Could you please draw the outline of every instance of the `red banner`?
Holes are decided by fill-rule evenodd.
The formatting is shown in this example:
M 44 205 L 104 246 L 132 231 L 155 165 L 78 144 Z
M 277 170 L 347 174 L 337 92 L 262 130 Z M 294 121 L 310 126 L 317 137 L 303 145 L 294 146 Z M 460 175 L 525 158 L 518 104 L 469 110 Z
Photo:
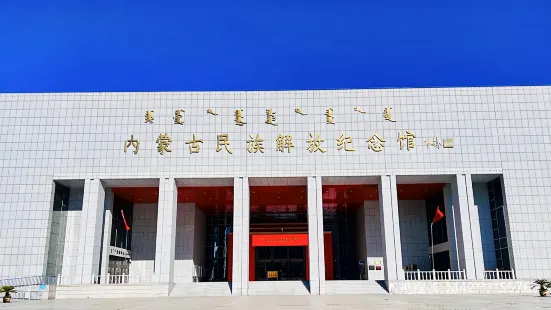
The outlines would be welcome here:
M 252 243 L 251 243 L 253 247 L 264 246 L 308 246 L 308 234 L 255 234 L 251 236 L 252 238 Z

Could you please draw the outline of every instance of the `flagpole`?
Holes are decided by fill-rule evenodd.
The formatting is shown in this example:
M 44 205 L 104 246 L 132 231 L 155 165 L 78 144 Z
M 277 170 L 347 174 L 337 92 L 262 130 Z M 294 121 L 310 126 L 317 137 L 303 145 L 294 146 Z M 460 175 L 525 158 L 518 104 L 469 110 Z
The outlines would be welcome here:
M 434 271 L 435 267 L 434 252 L 434 243 L 433 228 L 434 220 L 431 224 L 430 229 L 431 227 L 431 252 L 432 268 Z

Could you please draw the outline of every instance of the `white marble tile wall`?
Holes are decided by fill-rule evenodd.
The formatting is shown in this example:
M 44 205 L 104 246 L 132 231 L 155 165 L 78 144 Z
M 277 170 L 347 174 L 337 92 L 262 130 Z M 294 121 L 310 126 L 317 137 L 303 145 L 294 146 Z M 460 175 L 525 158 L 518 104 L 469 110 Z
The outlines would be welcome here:
M 399 214 L 402 261 L 403 266 L 413 264 L 417 265 L 420 270 L 432 270 L 431 262 L 428 255 L 428 250 L 430 243 L 427 226 L 426 209 L 426 205 L 424 200 L 398 200 L 398 206 Z
M 79 93 L 23 94 L 0 94 L 0 109 L 3 116 L 0 120 L 0 275 L 4 277 L 45 274 L 46 270 L 51 207 L 52 179 L 176 178 L 265 177 L 464 174 L 503 174 L 512 252 L 518 277 L 551 277 L 551 242 L 540 237 L 551 232 L 547 196 L 551 189 L 551 86 L 537 87 L 504 87 L 310 91 L 254 92 Z M 409 151 L 399 148 L 398 133 L 406 130 L 415 133 L 415 147 Z M 247 139 L 257 134 L 263 139 L 264 153 L 247 153 Z M 424 142 L 432 137 L 454 138 L 454 148 L 426 146 Z M 156 140 L 162 132 L 172 138 L 171 152 L 158 154 Z M 294 148 L 283 153 L 276 151 L 278 134 L 291 135 Z M 354 152 L 337 151 L 337 139 L 341 133 L 353 138 Z M 374 152 L 366 143 L 374 131 L 386 141 L 382 152 Z M 320 134 L 320 145 L 326 152 L 311 153 L 307 150 L 309 134 Z M 124 143 L 132 135 L 141 141 L 138 154 L 123 151 Z M 232 155 L 224 149 L 216 153 L 217 137 L 228 133 Z M 203 140 L 200 153 L 190 154 L 188 143 L 194 135 Z M 266 124 L 266 111 L 269 107 L 276 113 L 278 127 Z M 174 124 L 173 116 L 176 109 L 185 109 L 183 125 Z M 242 109 L 245 126 L 236 126 L 234 116 L 235 109 Z M 393 122 L 384 120 L 382 110 L 391 106 Z M 154 123 L 144 123 L 146 110 L 154 110 Z M 328 124 L 325 114 L 330 107 L 336 124 Z M 301 108 L 306 115 L 295 114 L 295 108 Z M 218 115 L 206 114 L 208 108 L 215 110 Z M 353 111 L 358 106 L 365 114 Z M 33 231 L 23 235 L 21 229 Z
M 374 200 L 364 201 L 364 211 L 365 233 L 366 242 L 367 250 L 367 257 L 379 258 L 383 256 L 383 251 L 382 247 L 383 243 L 380 218 L 380 213 L 378 201 Z
M 68 207 L 65 239 L 65 243 L 63 256 L 62 277 L 70 277 L 71 279 L 75 279 L 78 259 L 78 250 L 80 227 L 80 220 L 82 211 L 84 188 L 70 188 L 69 204 Z
M 366 253 L 366 268 L 368 269 L 368 265 L 380 265 L 383 261 L 383 243 L 381 227 L 379 202 L 375 200 L 371 200 L 367 201 L 364 201 L 363 210 L 363 219 L 365 230 L 364 229 Z M 381 270 L 367 270 L 369 280 L 384 280 L 384 271 Z
M 132 240 L 132 256 L 129 273 L 132 275 L 148 276 L 152 276 L 154 272 L 157 232 L 158 204 L 156 203 L 152 203 L 150 204 L 134 204 L 133 211 Z
M 206 252 L 205 248 L 207 239 L 206 224 L 206 214 L 199 208 L 195 206 L 194 232 L 193 239 L 194 237 L 193 246 L 193 259 L 194 265 L 199 266 L 205 267 L 205 260 Z
M 174 283 L 191 283 L 192 281 L 194 265 L 194 249 L 196 246 L 194 242 L 196 229 L 195 224 L 195 218 L 196 208 L 194 204 L 190 203 L 179 203 L 177 212 L 176 229 L 174 268 Z

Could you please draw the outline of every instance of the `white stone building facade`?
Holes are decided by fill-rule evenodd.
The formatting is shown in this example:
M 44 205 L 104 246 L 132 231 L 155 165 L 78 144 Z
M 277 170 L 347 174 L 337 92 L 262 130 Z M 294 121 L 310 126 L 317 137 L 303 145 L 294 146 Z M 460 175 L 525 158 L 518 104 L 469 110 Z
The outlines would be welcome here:
M 381 269 L 367 272 L 376 280 L 386 280 L 388 286 L 405 279 L 404 265 L 415 264 L 422 270 L 431 270 L 426 233 L 427 219 L 423 202 L 398 199 L 401 184 L 442 184 L 448 239 L 440 246 L 448 250 L 451 270 L 464 270 L 467 280 L 484 280 L 486 271 L 498 268 L 495 240 L 506 238 L 508 269 L 513 270 L 517 279 L 551 278 L 551 243 L 546 236 L 551 232 L 549 208 L 546 203 L 551 188 L 551 87 L 489 87 L 469 88 L 242 92 L 88 93 L 0 94 L 0 279 L 52 275 L 83 280 L 108 273 L 113 195 L 111 187 L 157 187 L 159 200 L 157 204 L 134 204 L 132 246 L 134 256 L 129 273 L 150 278 L 155 283 L 191 283 L 196 268 L 205 258 L 200 246 L 204 241 L 205 214 L 193 205 L 178 202 L 178 188 L 189 186 L 233 186 L 233 261 L 231 294 L 249 295 L 249 247 L 250 187 L 298 185 L 307 187 L 309 290 L 311 294 L 325 294 L 328 287 L 325 278 L 323 230 L 323 185 L 363 184 L 377 186 L 378 197 L 365 203 L 357 212 L 358 254 L 368 265 L 380 261 Z M 496 178 L 501 185 L 503 218 L 506 229 L 495 236 L 487 184 Z M 67 207 L 62 211 L 53 211 L 56 184 L 71 188 Z M 263 151 L 248 151 L 249 140 L 262 139 Z M 167 149 L 160 154 L 158 138 L 170 137 Z M 284 147 L 287 135 L 293 147 L 277 149 L 279 136 Z M 191 153 L 192 139 L 200 139 L 198 152 Z M 136 144 L 128 143 L 131 139 L 140 141 L 136 154 Z M 235 120 L 238 109 L 242 118 Z

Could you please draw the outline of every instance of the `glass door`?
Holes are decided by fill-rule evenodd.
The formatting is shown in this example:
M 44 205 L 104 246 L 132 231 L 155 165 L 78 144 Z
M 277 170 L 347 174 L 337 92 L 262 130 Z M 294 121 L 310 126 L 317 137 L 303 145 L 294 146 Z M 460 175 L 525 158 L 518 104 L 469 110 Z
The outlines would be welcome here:
M 277 280 L 305 280 L 306 270 L 306 264 L 305 259 L 306 255 L 306 247 L 255 247 L 255 269 L 255 280 L 259 281 L 274 280 L 272 279 L 268 279 L 268 272 L 272 271 L 277 271 Z

